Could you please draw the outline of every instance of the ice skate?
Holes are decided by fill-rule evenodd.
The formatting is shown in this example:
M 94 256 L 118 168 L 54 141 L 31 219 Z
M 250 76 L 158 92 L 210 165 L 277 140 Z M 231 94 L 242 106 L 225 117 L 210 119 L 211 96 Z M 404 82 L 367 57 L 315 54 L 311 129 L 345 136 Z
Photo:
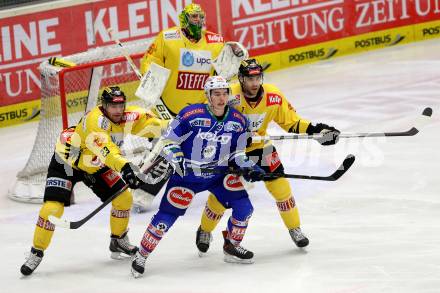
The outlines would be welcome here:
M 135 255 L 132 257 L 132 261 L 131 272 L 134 278 L 139 278 L 144 273 L 145 269 L 145 263 L 148 257 L 148 254 L 147 256 L 143 256 L 138 250 Z
M 296 246 L 302 248 L 302 247 L 306 247 L 309 243 L 309 239 L 304 235 L 299 227 L 297 228 L 291 229 L 290 228 L 289 233 Z
M 25 263 L 22 265 L 20 270 L 23 275 L 27 276 L 33 273 L 33 272 L 38 266 L 41 262 L 44 255 L 44 251 L 32 247 L 31 250 L 29 257 L 27 258 Z
M 223 231 L 224 243 L 223 249 L 224 253 L 224 261 L 230 263 L 251 264 L 254 262 L 253 259 L 254 254 L 250 251 L 238 245 L 239 246 L 234 246 L 227 237 L 228 232 L 227 231 Z
M 203 231 L 200 226 L 199 227 L 196 234 L 196 245 L 198 249 L 199 253 L 200 258 L 201 257 L 205 255 L 209 248 L 210 242 L 212 242 L 213 238 L 211 233 Z
M 119 260 L 122 259 L 126 258 L 126 256 L 132 256 L 138 251 L 138 247 L 135 246 L 131 244 L 127 235 L 128 231 L 125 231 L 120 237 L 113 235 L 111 235 L 111 240 L 109 250 L 110 248 L 111 254 L 111 258 Z

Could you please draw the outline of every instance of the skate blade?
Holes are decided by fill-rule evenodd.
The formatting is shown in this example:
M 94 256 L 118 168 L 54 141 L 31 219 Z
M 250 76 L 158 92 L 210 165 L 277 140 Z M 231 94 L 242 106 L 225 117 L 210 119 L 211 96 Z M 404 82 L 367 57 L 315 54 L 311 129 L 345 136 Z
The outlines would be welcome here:
M 228 263 L 246 264 L 253 264 L 254 262 L 254 260 L 252 259 L 241 259 L 235 256 L 225 254 L 224 257 L 224 261 Z
M 138 278 L 142 276 L 144 274 L 142 274 L 138 272 L 132 268 L 131 269 L 131 273 L 133 277 L 137 279 Z
M 206 252 L 198 251 L 198 256 L 202 258 L 207 256 L 207 253 Z
M 132 256 L 126 254 L 121 252 L 111 252 L 110 258 L 111 257 L 113 259 L 118 260 L 122 260 L 131 259 Z

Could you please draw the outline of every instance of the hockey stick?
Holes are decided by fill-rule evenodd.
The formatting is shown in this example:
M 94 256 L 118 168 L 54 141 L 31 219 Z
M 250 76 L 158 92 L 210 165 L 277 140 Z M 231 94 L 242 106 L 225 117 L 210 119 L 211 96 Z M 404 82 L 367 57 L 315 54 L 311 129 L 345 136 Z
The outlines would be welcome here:
M 408 136 L 412 136 L 416 135 L 419 131 L 417 127 L 413 127 L 408 130 L 404 131 L 392 132 L 383 132 L 361 133 L 343 133 L 339 134 L 339 138 L 351 138 L 374 137 L 391 137 Z M 285 135 L 256 136 L 252 137 L 253 142 L 259 142 L 263 140 L 279 140 L 290 139 L 294 140 L 299 139 L 321 139 L 326 134 L 315 134 L 311 135 L 305 134 L 287 134 Z M 432 116 L 432 108 L 428 107 L 423 110 L 422 114 L 425 118 Z
M 269 179 L 275 179 L 280 177 L 298 179 L 314 180 L 329 181 L 334 181 L 338 180 L 341 176 L 345 174 L 355 161 L 355 156 L 349 153 L 345 158 L 341 164 L 336 171 L 334 171 L 331 175 L 325 176 L 301 175 L 297 174 L 275 173 L 267 173 L 263 176 L 262 180 Z M 215 174 L 222 174 L 226 173 L 239 175 L 243 175 L 243 171 L 239 169 L 221 170 L 210 168 L 192 168 L 193 171 L 199 172 L 203 172 Z
M 113 33 L 113 29 L 112 28 L 108 28 L 107 31 L 108 31 L 111 38 L 121 49 L 121 51 L 123 55 L 126 59 L 132 69 L 140 80 L 142 79 L 142 75 L 132 59 L 127 51 L 123 45 L 119 40 Z
M 150 84 L 148 82 L 149 79 L 153 84 L 155 82 L 150 79 L 154 79 L 153 78 L 150 70 L 146 75 L 147 76 L 143 77 L 138 68 L 123 45 L 120 41 L 114 34 L 112 28 L 107 29 L 111 38 L 121 49 L 122 54 L 126 59 L 128 63 L 137 76 L 141 82 L 141 86 L 147 87 L 142 89 L 145 91 L 149 90 L 146 84 Z M 148 109 L 151 105 L 153 103 L 158 115 L 164 120 L 171 120 L 173 116 L 170 113 L 160 97 L 159 95 L 158 98 L 153 100 L 155 101 L 153 102 L 150 100 L 146 100 L 146 98 L 142 98 L 143 101 L 148 104 Z M 156 65 L 156 70 L 162 70 L 158 68 L 161 68 L 169 72 L 169 70 Z
M 122 193 L 128 188 L 128 185 L 125 185 L 122 189 L 118 191 L 106 200 L 104 202 L 88 215 L 82 219 L 78 221 L 74 221 L 70 222 L 65 219 L 56 217 L 52 215 L 48 216 L 49 221 L 55 225 L 63 228 L 72 229 L 76 229 L 80 227 L 84 224 L 91 218 L 95 215 L 111 202 L 113 200 Z

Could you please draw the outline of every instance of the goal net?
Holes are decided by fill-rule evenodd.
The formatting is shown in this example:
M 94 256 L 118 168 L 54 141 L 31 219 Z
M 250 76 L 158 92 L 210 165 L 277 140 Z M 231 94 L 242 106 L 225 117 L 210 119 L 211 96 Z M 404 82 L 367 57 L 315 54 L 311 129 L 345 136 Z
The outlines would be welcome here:
M 41 63 L 39 68 L 41 75 L 41 108 L 39 125 L 32 151 L 24 168 L 17 174 L 16 181 L 7 193 L 11 199 L 23 202 L 42 203 L 48 166 L 52 156 L 57 138 L 62 130 L 68 126 L 76 125 L 85 112 L 96 106 L 99 102 L 99 97 L 104 87 L 114 85 L 119 85 L 126 95 L 128 100 L 127 105 L 142 105 L 142 101 L 136 98 L 134 94 L 139 83 L 138 79 L 123 56 L 120 47 L 114 46 L 97 48 L 86 52 L 62 57 L 73 62 L 77 65 L 69 68 L 64 68 L 50 65 L 47 61 Z M 147 140 L 134 137 L 127 137 L 121 150 L 127 154 L 132 155 L 141 152 L 149 145 Z M 143 53 L 148 47 L 150 41 L 126 43 L 125 48 L 138 66 Z

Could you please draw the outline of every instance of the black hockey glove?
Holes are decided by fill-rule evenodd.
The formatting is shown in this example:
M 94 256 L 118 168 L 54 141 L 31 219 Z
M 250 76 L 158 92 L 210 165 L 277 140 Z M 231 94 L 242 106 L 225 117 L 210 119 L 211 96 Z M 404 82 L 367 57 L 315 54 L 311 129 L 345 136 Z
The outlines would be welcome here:
M 136 171 L 134 170 L 138 169 L 130 163 L 126 163 L 122 168 L 121 171 L 121 175 L 124 180 L 129 186 L 132 189 L 137 189 L 142 183 L 142 182 L 136 175 Z
M 229 167 L 233 170 L 239 170 L 239 174 L 242 175 L 245 180 L 251 182 L 259 181 L 264 179 L 265 171 L 257 165 L 245 155 L 243 154 L 233 157 L 233 159 L 229 161 Z
M 240 168 L 240 171 L 244 173 L 242 175 L 245 180 L 251 182 L 260 181 L 264 179 L 264 175 L 267 173 L 264 170 L 257 165 L 253 165 L 255 166 L 249 167 Z
M 317 139 L 318 142 L 322 145 L 333 145 L 337 143 L 339 139 L 339 137 L 340 131 L 337 129 L 333 127 L 326 124 L 320 123 L 313 125 L 310 123 L 306 131 L 306 133 L 310 135 L 315 134 L 323 134 L 322 138 Z

